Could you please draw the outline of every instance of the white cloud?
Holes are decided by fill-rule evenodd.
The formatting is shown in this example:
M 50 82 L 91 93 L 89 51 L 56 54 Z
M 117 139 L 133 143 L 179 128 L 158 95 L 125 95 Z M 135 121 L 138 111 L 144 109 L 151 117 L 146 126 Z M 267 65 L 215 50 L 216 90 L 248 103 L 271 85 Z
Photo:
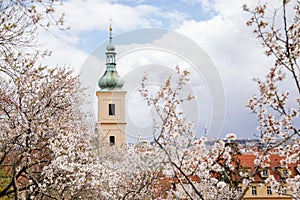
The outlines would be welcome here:
M 239 0 L 231 0 L 225 1 L 219 0 L 214 4 L 214 8 L 217 14 L 215 17 L 206 21 L 200 21 L 190 20 L 184 21 L 177 31 L 189 37 L 197 42 L 208 54 L 215 64 L 222 78 L 226 92 L 227 110 L 227 116 L 224 130 L 228 132 L 238 130 L 239 135 L 251 134 L 255 131 L 255 127 L 248 124 L 255 124 L 255 120 L 250 119 L 249 112 L 245 106 L 248 98 L 252 95 L 256 93 L 256 85 L 251 79 L 255 77 L 262 77 L 266 73 L 267 67 L 271 64 L 269 59 L 263 54 L 263 50 L 259 42 L 252 32 L 252 28 L 246 26 L 246 22 L 249 17 L 246 13 L 242 11 L 242 6 L 243 2 Z
M 63 3 L 65 4 L 57 9 L 60 13 L 64 12 L 66 15 L 65 19 L 67 24 L 70 24 L 72 31 L 90 31 L 102 29 L 108 26 L 110 17 L 114 20 L 112 21 L 116 27 L 122 27 L 123 29 L 136 27 L 135 26 L 140 23 L 146 23 L 146 25 L 154 23 L 153 20 L 144 18 L 142 15 L 146 15 L 150 12 L 155 12 L 156 8 L 151 6 L 144 6 L 144 5 L 133 7 L 128 6 L 120 4 L 111 4 L 107 2 L 103 1 L 95 0 L 72 0 Z
M 69 0 L 71 1 L 63 2 L 64 6 L 57 7 L 58 13 L 66 13 L 66 21 L 71 27 L 72 31 L 88 31 L 101 30 L 106 29 L 109 23 L 111 17 L 113 21 L 113 26 L 117 28 L 117 30 L 125 30 L 132 29 L 138 27 L 140 28 L 145 27 L 158 27 L 162 26 L 162 19 L 170 19 L 170 16 L 175 23 L 178 20 L 182 20 L 185 16 L 185 15 L 175 10 L 163 11 L 161 8 L 150 5 L 144 4 L 140 4 L 136 6 L 131 6 L 119 3 L 110 3 L 106 1 L 96 0 Z
M 98 30 L 107 30 L 109 23 L 109 19 L 112 17 L 114 29 L 121 30 L 129 30 L 138 27 L 157 27 L 162 26 L 162 19 L 172 20 L 175 25 L 177 21 L 183 20 L 186 17 L 181 13 L 174 10 L 165 12 L 161 12 L 160 8 L 154 6 L 143 4 L 136 6 L 131 6 L 118 3 L 115 3 L 103 0 L 70 0 L 63 2 L 62 6 L 58 5 L 56 6 L 57 16 L 58 16 L 65 12 L 65 24 L 72 29 L 68 31 L 59 31 L 52 27 L 51 32 L 40 31 L 39 38 L 42 44 L 46 44 L 46 47 L 53 52 L 51 57 L 43 60 L 44 63 L 54 66 L 58 65 L 60 66 L 64 65 L 69 66 L 77 71 L 86 58 L 88 53 L 83 51 L 80 46 L 84 43 L 86 38 L 81 36 L 88 32 L 95 32 Z
M 78 43 L 79 38 L 77 36 L 69 34 L 65 32 L 59 31 L 54 31 L 51 33 L 47 31 L 42 31 L 42 29 L 39 33 L 38 37 L 41 44 L 45 46 L 48 50 L 52 52 L 50 57 L 46 57 L 39 61 L 42 63 L 48 65 L 52 67 L 59 66 L 64 66 L 74 70 L 77 74 L 81 65 L 87 57 L 87 53 L 75 47 L 74 45 Z
M 181 0 L 184 2 L 190 4 L 200 4 L 202 8 L 205 12 L 211 11 L 213 7 L 213 2 L 212 2 L 209 0 Z
M 39 38 L 42 44 L 45 44 L 47 48 L 52 51 L 52 56 L 43 60 L 43 63 L 54 66 L 60 66 L 64 65 L 69 66 L 77 71 L 78 71 L 81 65 L 87 57 L 87 53 L 79 48 L 85 38 L 80 36 L 83 35 L 88 31 L 94 31 L 106 29 L 109 24 L 109 19 L 113 17 L 113 24 L 117 29 L 122 30 L 131 29 L 137 27 L 161 26 L 160 20 L 156 19 L 159 13 L 159 8 L 148 5 L 140 5 L 133 7 L 116 3 L 109 3 L 108 1 L 94 0 L 71 0 L 69 1 L 63 2 L 63 6 L 58 5 L 56 8 L 57 11 L 56 16 L 60 15 L 61 13 L 65 13 L 65 24 L 72 29 L 68 31 L 60 31 L 54 28 L 51 29 L 50 32 L 40 30 Z M 171 15 L 171 12 L 166 14 Z

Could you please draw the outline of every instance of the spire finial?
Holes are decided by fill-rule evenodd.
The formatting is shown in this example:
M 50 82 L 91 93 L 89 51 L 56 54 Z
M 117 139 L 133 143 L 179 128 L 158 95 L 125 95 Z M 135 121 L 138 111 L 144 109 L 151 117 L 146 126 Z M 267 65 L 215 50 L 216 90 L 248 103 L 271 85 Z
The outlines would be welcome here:
M 112 37 L 112 18 L 108 19 L 110 20 L 110 24 L 109 29 L 110 33 L 110 37 Z
M 106 47 L 106 50 L 109 51 L 114 51 L 115 49 L 115 48 L 112 43 L 112 38 L 113 40 L 112 33 L 112 20 L 110 17 L 110 21 L 109 32 L 110 30 L 109 37 L 109 42 Z

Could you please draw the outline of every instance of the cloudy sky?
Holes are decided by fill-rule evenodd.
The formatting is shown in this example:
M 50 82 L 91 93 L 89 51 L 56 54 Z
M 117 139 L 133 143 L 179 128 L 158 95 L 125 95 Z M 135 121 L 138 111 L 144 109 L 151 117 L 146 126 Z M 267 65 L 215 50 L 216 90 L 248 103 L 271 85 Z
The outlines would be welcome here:
M 70 26 L 70 30 L 62 32 L 55 30 L 51 33 L 41 33 L 40 38 L 54 54 L 44 61 L 50 65 L 57 66 L 62 65 L 70 67 L 78 73 L 83 73 L 88 79 L 86 83 L 90 89 L 92 103 L 95 99 L 95 93 L 97 89 L 97 80 L 103 72 L 105 66 L 104 61 L 104 48 L 108 38 L 108 29 L 111 18 L 113 27 L 114 43 L 117 48 L 117 67 L 119 72 L 125 79 L 126 83 L 124 87 L 128 92 L 127 97 L 127 111 L 128 132 L 132 132 L 128 138 L 139 133 L 145 137 L 150 136 L 151 119 L 153 116 L 151 108 L 146 108 L 137 91 L 142 75 L 147 74 L 150 78 L 150 83 L 154 89 L 169 75 L 174 75 L 174 67 L 178 65 L 191 71 L 191 82 L 187 89 L 194 93 L 196 100 L 187 105 L 183 105 L 181 109 L 194 121 L 198 136 L 203 135 L 206 126 L 209 130 L 208 137 L 223 137 L 228 133 L 235 133 L 241 138 L 253 138 L 256 131 L 257 122 L 255 117 L 245 106 L 249 97 L 257 92 L 257 87 L 252 78 L 263 77 L 271 61 L 264 56 L 263 51 L 251 28 L 245 25 L 249 15 L 242 11 L 242 5 L 246 2 L 250 5 L 255 5 L 257 1 L 232 0 L 118 0 L 65 0 L 62 6 L 57 6 L 57 12 L 66 14 L 66 24 Z

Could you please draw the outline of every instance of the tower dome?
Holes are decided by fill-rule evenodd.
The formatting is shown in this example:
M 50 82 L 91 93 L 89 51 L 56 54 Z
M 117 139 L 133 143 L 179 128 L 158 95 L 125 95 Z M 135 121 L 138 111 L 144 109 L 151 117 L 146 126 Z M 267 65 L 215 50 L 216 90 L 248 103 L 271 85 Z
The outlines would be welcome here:
M 116 60 L 115 58 L 116 54 L 114 45 L 112 43 L 112 28 L 110 25 L 110 31 L 109 42 L 106 46 L 106 70 L 102 77 L 100 78 L 98 82 L 98 86 L 100 87 L 100 90 L 121 90 L 124 84 L 124 82 L 123 78 L 120 77 L 116 69 Z

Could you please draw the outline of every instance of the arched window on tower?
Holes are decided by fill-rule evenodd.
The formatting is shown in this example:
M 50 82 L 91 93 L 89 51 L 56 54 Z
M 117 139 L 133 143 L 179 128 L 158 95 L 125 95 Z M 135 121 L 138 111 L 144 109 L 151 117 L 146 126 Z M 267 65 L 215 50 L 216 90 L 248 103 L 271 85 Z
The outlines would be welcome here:
M 115 136 L 110 136 L 109 138 L 110 144 L 110 146 L 114 146 L 115 144 Z

